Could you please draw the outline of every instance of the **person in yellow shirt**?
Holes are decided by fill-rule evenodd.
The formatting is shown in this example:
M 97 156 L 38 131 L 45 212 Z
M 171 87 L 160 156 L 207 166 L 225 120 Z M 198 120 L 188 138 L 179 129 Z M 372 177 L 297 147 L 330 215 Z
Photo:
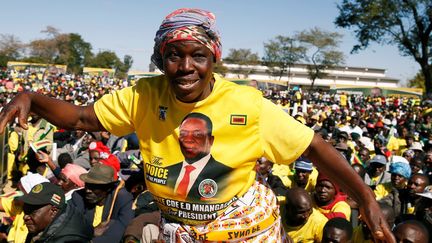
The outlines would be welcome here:
M 351 209 L 346 200 L 346 196 L 340 191 L 339 186 L 332 182 L 327 176 L 320 172 L 317 178 L 317 184 L 315 188 L 314 198 L 314 207 L 318 210 L 329 219 L 339 217 L 347 219 L 345 220 L 350 220 L 351 214 Z
M 347 96 L 343 91 L 339 97 L 340 99 L 340 106 L 342 107 L 346 107 L 348 103 L 348 98 Z
M 314 168 L 312 163 L 308 160 L 304 158 L 300 158 L 296 161 L 294 166 L 295 170 L 294 174 L 290 175 L 286 177 L 286 180 L 281 180 L 283 181 L 285 186 L 289 188 L 299 187 L 303 188 L 310 193 L 314 191 L 316 183 L 316 179 L 318 175 L 318 171 Z
M 263 192 L 257 196 L 262 200 L 251 200 L 248 206 L 248 216 L 254 214 L 249 209 L 257 209 L 259 203 L 267 203 L 270 207 L 265 217 L 266 221 L 255 218 L 262 223 L 260 234 L 248 235 L 256 240 L 266 233 L 276 242 L 281 241 L 279 232 L 281 223 L 274 193 L 264 189 L 254 170 L 257 159 L 263 156 L 270 160 L 289 165 L 302 155 L 310 159 L 338 183 L 351 181 L 342 185 L 359 203 L 371 228 L 376 239 L 392 241 L 392 236 L 387 225 L 381 223 L 383 216 L 374 212 L 379 208 L 369 189 L 335 149 L 309 128 L 296 121 L 285 112 L 263 97 L 259 91 L 250 87 L 237 85 L 212 72 L 215 64 L 221 57 L 221 44 L 219 32 L 216 27 L 214 14 L 206 10 L 183 8 L 174 11 L 165 18 L 156 34 L 152 61 L 164 73 L 158 76 L 140 79 L 136 85 L 104 95 L 94 104 L 86 106 L 78 106 L 34 93 L 28 92 L 18 94 L 0 113 L 0 134 L 8 122 L 17 117 L 21 126 L 26 127 L 25 120 L 30 112 L 38 114 L 59 127 L 72 130 L 99 131 L 105 130 L 119 136 L 137 132 L 144 164 L 146 183 L 161 209 L 163 219 L 174 221 L 177 226 L 169 228 L 172 224 L 162 224 L 161 228 L 172 233 L 176 239 L 177 229 L 187 229 L 185 236 L 190 242 L 204 238 L 208 240 L 241 240 L 233 237 L 258 230 L 250 227 L 249 217 L 238 224 L 232 225 L 230 219 L 226 219 L 224 209 L 229 209 L 255 193 L 257 188 L 262 188 Z M 232 167 L 227 184 L 218 184 L 210 178 L 199 178 L 200 203 L 181 199 L 167 183 L 167 178 L 178 173 L 168 167 L 184 159 L 179 144 L 179 126 L 186 115 L 193 112 L 202 113 L 209 117 L 214 125 L 211 152 L 215 159 Z M 189 179 L 196 171 L 185 165 L 181 173 L 184 187 L 188 186 Z M 207 134 L 188 131 L 194 137 L 201 138 Z M 214 229 L 235 226 L 234 232 Z M 187 150 L 193 151 L 195 146 L 192 140 Z M 218 190 L 228 191 L 222 195 L 214 196 Z
M 282 218 L 283 225 L 286 232 L 292 239 L 295 242 L 310 243 L 317 242 L 321 242 L 324 226 L 328 220 L 327 218 L 318 211 L 312 207 L 312 200 L 309 194 L 303 188 L 297 187 L 289 190 L 286 197 L 286 204 L 284 208 L 285 211 Z

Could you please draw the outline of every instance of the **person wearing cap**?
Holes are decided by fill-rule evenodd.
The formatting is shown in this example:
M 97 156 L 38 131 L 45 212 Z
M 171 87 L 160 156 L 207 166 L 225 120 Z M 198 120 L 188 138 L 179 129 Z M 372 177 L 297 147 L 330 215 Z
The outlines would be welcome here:
M 80 175 L 88 172 L 81 166 L 74 164 L 67 164 L 61 171 L 60 176 L 59 174 L 57 185 L 61 187 L 63 190 L 65 194 L 66 201 L 69 201 L 72 197 L 72 193 L 75 191 L 80 189 L 84 187 L 84 181 L 80 179 Z
M 414 151 L 415 153 L 415 157 L 421 155 L 419 154 L 423 152 L 423 147 L 421 143 L 419 142 L 413 142 L 413 143 L 409 148 L 409 149 Z
M 28 174 L 20 178 L 20 180 L 17 185 L 18 191 L 8 196 L 0 197 L 0 211 L 5 212 L 8 217 L 14 218 L 12 225 L 8 233 L 7 238 L 7 242 L 23 243 L 25 242 L 28 232 L 27 228 L 24 222 L 24 213 L 22 210 L 22 204 L 20 200 L 16 200 L 21 196 L 30 192 L 33 187 L 38 184 L 45 182 L 50 182 L 46 178 L 36 173 L 34 174 L 28 171 Z
M 314 202 L 314 207 L 329 219 L 339 217 L 347 219 L 345 220 L 350 220 L 351 214 L 351 209 L 346 200 L 347 196 L 341 192 L 339 186 L 330 180 L 327 176 L 320 172 L 317 178 L 317 183 L 315 187 L 315 191 L 313 196 Z
M 72 199 L 70 200 L 70 204 L 76 207 L 84 216 L 85 221 L 94 227 L 94 235 L 92 240 L 94 243 L 113 242 L 120 242 L 120 241 L 127 226 L 134 217 L 132 207 L 133 198 L 131 194 L 114 179 L 114 169 L 109 166 L 101 164 L 95 164 L 88 172 L 80 175 L 79 178 L 86 183 L 83 189 L 75 191 L 72 195 Z
M 415 215 L 417 220 L 421 221 L 428 229 L 429 233 L 429 235 L 432 235 L 432 185 L 430 185 L 425 188 L 424 192 L 420 193 L 417 193 L 421 198 L 417 204 L 416 206 L 416 210 Z
M 337 182 L 344 186 L 344 190 L 356 198 L 362 208 L 363 216 L 368 222 L 376 238 L 392 242 L 393 238 L 389 228 L 383 221 L 383 215 L 378 212 L 378 206 L 371 191 L 355 173 L 339 153 L 309 128 L 298 122 L 263 96 L 261 92 L 251 87 L 237 85 L 214 73 L 214 65 L 222 56 L 222 45 L 214 13 L 199 9 L 178 9 L 166 16 L 156 34 L 152 62 L 164 73 L 158 76 L 140 79 L 135 86 L 125 88 L 103 96 L 92 105 L 78 106 L 31 92 L 20 93 L 6 105 L 0 114 L 0 131 L 17 116 L 20 126 L 27 127 L 25 120 L 30 112 L 38 114 L 60 127 L 71 130 L 108 131 L 117 136 L 122 136 L 135 131 L 140 141 L 141 154 L 146 168 L 145 176 L 148 189 L 156 198 L 164 220 L 160 227 L 172 233 L 164 235 L 166 241 L 187 238 L 191 241 L 201 239 L 225 241 L 245 239 L 259 241 L 263 238 L 277 242 L 283 240 L 280 233 L 281 224 L 276 197 L 270 189 L 260 182 L 254 169 L 257 159 L 264 156 L 271 161 L 289 165 L 302 155 L 311 160 Z M 198 112 L 206 115 L 212 120 L 214 141 L 210 153 L 218 161 L 232 168 L 226 176 L 229 180 L 219 184 L 214 180 L 203 179 L 197 189 L 201 196 L 199 203 L 181 198 L 167 184 L 167 178 L 177 173 L 167 167 L 185 159 L 179 145 L 179 127 L 184 117 L 191 112 Z M 228 230 L 233 219 L 236 223 L 235 234 Z M 260 230 L 257 234 L 246 234 L 242 232 L 256 232 L 258 223 Z M 244 222 L 246 218 L 255 220 L 254 224 Z M 257 217 L 258 212 L 265 212 L 264 217 Z M 190 177 L 185 175 L 185 188 Z M 216 196 L 218 190 L 228 192 Z M 226 215 L 234 209 L 233 215 Z M 245 208 L 255 208 L 252 212 Z M 195 133 L 198 137 L 203 135 Z
M 366 173 L 363 181 L 373 189 L 375 189 L 378 184 L 382 184 L 385 183 L 390 182 L 391 178 L 391 174 L 386 171 L 387 158 L 385 156 L 381 155 L 377 155 L 372 158 L 372 159 L 368 161 L 368 166 L 366 169 Z
M 299 187 L 303 188 L 308 192 L 310 193 L 314 191 L 316 183 L 316 179 L 318 175 L 318 171 L 314 168 L 312 163 L 308 160 L 304 158 L 300 158 L 295 162 L 294 167 L 295 171 L 293 175 L 288 176 L 288 180 L 285 182 L 288 182 L 284 185 L 289 188 Z
M 65 242 L 91 242 L 93 231 L 92 227 L 84 221 L 82 219 L 82 214 L 71 205 L 66 205 L 64 194 L 61 188 L 48 182 L 45 182 L 40 184 L 35 185 L 29 193 L 21 197 L 20 200 L 24 203 L 23 207 L 24 215 L 24 221 L 28 229 L 27 242 L 44 242 L 48 243 Z

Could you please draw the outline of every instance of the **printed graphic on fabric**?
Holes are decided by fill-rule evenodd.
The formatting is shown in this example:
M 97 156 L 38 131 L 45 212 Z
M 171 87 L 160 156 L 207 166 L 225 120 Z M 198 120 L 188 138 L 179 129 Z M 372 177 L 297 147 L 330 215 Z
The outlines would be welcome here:
M 180 148 L 185 160 L 164 168 L 169 171 L 166 180 L 166 185 L 171 188 L 179 200 L 186 200 L 187 202 L 206 203 L 210 203 L 223 194 L 223 190 L 226 186 L 227 180 L 233 169 L 216 160 L 211 154 L 210 151 L 215 138 L 212 134 L 213 124 L 209 117 L 201 113 L 189 113 L 183 120 L 179 128 L 179 140 Z

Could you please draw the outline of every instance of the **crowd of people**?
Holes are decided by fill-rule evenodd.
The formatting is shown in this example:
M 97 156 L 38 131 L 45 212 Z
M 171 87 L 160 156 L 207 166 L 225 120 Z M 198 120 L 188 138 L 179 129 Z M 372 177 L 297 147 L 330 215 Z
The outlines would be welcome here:
M 387 224 L 394 236 L 380 236 L 387 240 L 394 237 L 400 242 L 429 242 L 432 225 L 432 102 L 415 98 L 351 95 L 346 93 L 332 94 L 298 89 L 280 93 L 267 90 L 256 91 L 249 87 L 243 89 L 228 83 L 218 76 L 211 81 L 205 74 L 203 92 L 197 95 L 192 91 L 185 92 L 190 84 L 184 83 L 172 85 L 177 100 L 170 100 L 162 76 L 138 82 L 96 77 L 86 78 L 71 74 L 51 75 L 40 81 L 34 73 L 24 71 L 14 78 L 11 70 L 3 70 L 0 95 L 1 123 L 13 118 L 8 130 L 8 183 L 15 189 L 0 196 L 0 210 L 5 213 L 0 236 L 4 242 L 151 242 L 163 239 L 174 242 L 210 241 L 279 242 L 375 242 L 377 232 L 371 215 L 383 215 L 386 222 L 380 222 L 382 235 Z M 180 29 L 191 34 L 185 39 L 177 39 L 176 35 L 163 33 L 163 27 L 171 27 L 179 21 L 176 17 L 215 18 L 207 12 L 181 9 L 168 16 L 157 35 L 153 63 L 161 65 L 162 58 L 169 66 L 158 66 L 170 78 L 177 80 L 170 69 L 180 56 L 198 52 L 194 58 L 202 62 L 205 56 L 220 58 L 217 40 L 206 40 L 200 28 Z M 231 127 L 222 129 L 215 113 L 222 112 L 223 103 L 209 113 L 203 107 L 203 99 L 209 98 L 208 106 L 216 102 L 212 92 L 246 110 L 245 115 L 237 110 L 227 113 Z M 363 185 L 372 190 L 379 207 L 363 207 L 369 194 L 358 195 L 355 186 L 360 177 Z M 270 109 L 268 121 L 277 132 L 253 121 L 267 119 L 255 114 L 253 105 Z M 80 112 L 76 106 L 94 109 L 96 121 L 86 116 L 86 123 L 74 118 Z M 156 96 L 160 103 L 146 100 L 151 108 L 140 107 L 139 96 Z M 26 91 L 32 91 L 31 107 L 16 105 L 30 99 Z M 265 137 L 279 133 L 278 137 L 295 136 L 287 141 Z M 30 113 L 27 123 L 21 121 L 20 111 Z M 256 102 L 265 96 L 276 105 Z M 175 114 L 170 102 L 174 102 L 180 111 Z M 246 93 L 236 92 L 228 97 L 225 93 L 238 89 Z M 63 100 L 68 103 L 56 103 L 46 97 Z M 139 89 L 144 90 L 134 96 L 128 93 Z M 146 89 L 150 88 L 161 87 L 153 94 Z M 187 105 L 192 102 L 199 105 L 193 109 Z M 178 72 L 187 72 L 185 63 Z M 226 158 L 239 158 L 231 162 L 225 162 Z M 318 149 L 329 144 L 333 149 Z M 285 112 L 295 118 L 285 118 Z M 349 167 L 348 175 L 341 174 Z M 50 116 L 54 108 L 56 117 Z M 288 147 L 288 152 L 279 152 Z

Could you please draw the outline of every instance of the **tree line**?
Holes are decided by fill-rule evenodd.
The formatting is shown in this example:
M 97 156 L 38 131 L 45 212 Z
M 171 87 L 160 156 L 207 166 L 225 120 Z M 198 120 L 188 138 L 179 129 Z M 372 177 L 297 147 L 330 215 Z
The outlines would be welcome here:
M 424 88 L 426 94 L 432 97 L 432 0 L 342 0 L 337 6 L 339 12 L 333 23 L 338 27 L 348 29 L 354 33 L 358 43 L 353 46 L 351 53 L 355 53 L 368 48 L 371 43 L 397 46 L 401 55 L 411 58 L 420 65 L 418 74 L 409 81 L 409 86 Z M 313 28 L 298 33 L 292 36 L 277 36 L 264 44 L 264 55 L 261 59 L 249 49 L 231 49 L 223 61 L 244 66 L 236 72 L 247 77 L 253 70 L 248 65 L 262 64 L 268 66 L 270 74 L 280 77 L 287 75 L 289 80 L 291 75 L 290 69 L 295 63 L 302 62 L 308 63 L 308 71 L 312 86 L 317 78 L 324 78 L 326 68 L 344 63 L 344 55 L 337 50 L 341 37 L 339 33 L 323 31 L 317 28 Z M 67 64 L 69 71 L 79 74 L 84 66 L 114 68 L 120 74 L 125 75 L 133 63 L 131 56 L 127 55 L 121 61 L 113 51 L 102 51 L 94 54 L 90 43 L 84 41 L 80 35 L 75 33 L 63 34 L 53 27 L 48 26 L 44 31 L 49 37 L 45 39 L 34 40 L 28 44 L 23 44 L 14 35 L 0 35 L 0 66 L 4 66 L 10 60 L 17 60 L 48 63 Z M 217 63 L 215 69 L 219 72 L 223 73 L 228 70 L 221 63 Z
M 84 67 L 95 67 L 115 69 L 117 77 L 122 78 L 126 77 L 129 70 L 133 64 L 133 60 L 130 55 L 126 55 L 121 59 L 112 51 L 106 50 L 95 53 L 92 52 L 92 45 L 84 40 L 79 34 L 73 33 L 60 33 L 59 30 L 51 26 L 49 26 L 41 32 L 46 34 L 47 38 L 38 39 L 34 40 L 29 43 L 22 43 L 18 38 L 13 35 L 4 34 L 0 34 L 0 66 L 6 67 L 8 61 L 17 61 L 52 64 L 63 64 L 68 66 L 68 72 L 78 74 L 82 73 Z

